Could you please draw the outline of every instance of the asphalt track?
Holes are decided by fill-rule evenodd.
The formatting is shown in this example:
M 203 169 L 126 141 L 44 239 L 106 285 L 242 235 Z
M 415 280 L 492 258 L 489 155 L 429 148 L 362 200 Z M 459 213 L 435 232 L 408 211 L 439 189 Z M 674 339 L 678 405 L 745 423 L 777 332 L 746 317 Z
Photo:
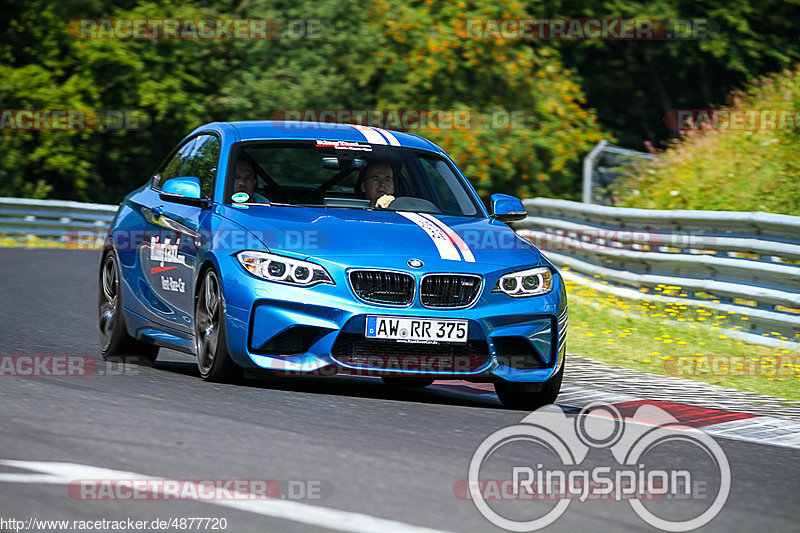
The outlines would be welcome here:
M 471 457 L 482 441 L 498 429 L 518 423 L 527 413 L 502 409 L 495 395 L 464 385 L 431 387 L 421 390 L 397 390 L 369 378 L 328 378 L 251 381 L 241 385 L 220 385 L 201 382 L 191 357 L 164 350 L 153 367 L 107 364 L 99 360 L 95 320 L 96 282 L 99 256 L 97 251 L 0 249 L 0 356 L 88 356 L 98 361 L 96 371 L 86 376 L 0 377 L 0 519 L 83 520 L 151 520 L 187 517 L 226 518 L 226 532 L 353 531 L 502 531 L 481 515 L 472 502 L 456 497 L 454 489 L 467 475 Z M 757 440 L 716 439 L 732 469 L 730 495 L 720 513 L 702 529 L 706 531 L 796 531 L 800 484 L 797 477 L 800 447 L 759 444 Z M 146 477 L 181 480 L 265 479 L 278 481 L 282 497 L 267 502 L 211 501 L 87 501 L 68 491 L 68 483 L 80 479 L 141 479 Z M 573 502 L 548 531 L 657 531 L 636 515 L 625 501 Z M 502 462 L 526 465 L 543 459 L 511 447 Z M 566 395 L 559 407 L 574 412 L 586 387 Z M 595 449 L 583 463 L 584 467 L 607 465 L 610 459 Z M 309 498 L 287 492 L 290 483 L 318 491 Z M 565 388 L 581 377 L 568 367 Z M 705 462 L 687 457 L 690 466 L 703 471 Z M 687 516 L 702 503 L 688 502 Z M 0 521 L 0 531 L 15 528 Z

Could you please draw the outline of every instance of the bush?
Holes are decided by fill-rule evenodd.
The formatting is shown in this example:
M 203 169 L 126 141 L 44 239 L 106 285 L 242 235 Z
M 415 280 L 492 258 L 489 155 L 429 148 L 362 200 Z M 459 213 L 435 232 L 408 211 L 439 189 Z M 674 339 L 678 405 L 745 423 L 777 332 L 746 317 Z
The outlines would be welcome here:
M 762 211 L 800 216 L 800 123 L 796 120 L 800 112 L 800 65 L 794 69 L 753 81 L 746 88 L 730 93 L 728 106 L 722 109 L 729 111 L 783 111 L 787 120 L 782 128 L 727 129 L 716 129 L 709 125 L 681 131 L 681 138 L 676 140 L 653 160 L 635 167 L 627 177 L 615 184 L 612 189 L 618 198 L 617 206 L 668 209 L 693 209 L 747 211 Z

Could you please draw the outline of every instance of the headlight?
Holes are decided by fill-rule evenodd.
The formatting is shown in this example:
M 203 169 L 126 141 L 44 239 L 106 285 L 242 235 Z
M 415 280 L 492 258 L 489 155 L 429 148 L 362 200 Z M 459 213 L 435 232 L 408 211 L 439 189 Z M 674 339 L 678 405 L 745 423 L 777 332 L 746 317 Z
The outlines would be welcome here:
M 536 268 L 510 273 L 501 277 L 492 292 L 502 292 L 513 297 L 525 297 L 545 294 L 551 291 L 553 287 L 553 278 L 550 269 L 546 267 L 538 267 Z
M 311 286 L 320 283 L 334 284 L 333 280 L 324 268 L 316 264 L 307 261 L 299 260 L 262 252 L 250 251 L 244 251 L 237 254 L 238 261 L 254 276 L 270 281 L 300 286 Z

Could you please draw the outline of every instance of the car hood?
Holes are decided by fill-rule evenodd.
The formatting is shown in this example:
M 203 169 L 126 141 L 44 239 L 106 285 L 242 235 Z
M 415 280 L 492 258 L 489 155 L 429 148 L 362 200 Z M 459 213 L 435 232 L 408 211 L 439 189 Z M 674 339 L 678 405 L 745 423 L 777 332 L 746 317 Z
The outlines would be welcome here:
M 427 267 L 479 271 L 489 264 L 501 267 L 546 264 L 540 253 L 529 241 L 520 237 L 505 224 L 494 219 L 374 210 L 272 206 L 247 206 L 233 207 L 225 205 L 219 207 L 218 213 L 252 232 L 270 252 L 319 259 L 356 266 L 360 265 L 381 266 L 388 268 L 406 268 L 407 260 L 420 259 Z

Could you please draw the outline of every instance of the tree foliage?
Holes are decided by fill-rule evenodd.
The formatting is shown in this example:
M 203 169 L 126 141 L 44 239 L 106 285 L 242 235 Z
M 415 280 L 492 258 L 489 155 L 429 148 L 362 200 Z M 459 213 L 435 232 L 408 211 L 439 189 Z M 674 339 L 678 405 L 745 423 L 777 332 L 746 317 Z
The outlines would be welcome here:
M 719 8 L 682 0 L 626 1 L 591 5 L 568 0 L 550 1 L 479 0 L 451 2 L 384 0 L 360 6 L 346 0 L 107 0 L 12 0 L 5 3 L 0 28 L 0 109 L 68 109 L 134 111 L 149 118 L 145 128 L 60 131 L 0 131 L 0 195 L 61 198 L 117 203 L 123 194 L 147 179 L 171 147 L 193 128 L 207 121 L 266 119 L 297 109 L 466 110 L 479 119 L 469 127 L 422 127 L 414 130 L 442 145 L 456 160 L 480 192 L 576 197 L 582 157 L 599 138 L 616 138 L 630 146 L 658 137 L 664 107 L 698 107 L 717 98 L 728 85 L 796 59 L 796 14 L 778 0 L 740 0 Z M 720 22 L 724 37 L 705 41 L 641 42 L 564 42 L 466 38 L 458 29 L 465 20 L 538 17 L 636 16 L 687 17 L 706 16 Z M 71 19 L 101 18 L 264 18 L 285 21 L 318 21 L 317 35 L 265 40 L 149 40 L 77 39 L 67 30 Z M 524 119 L 508 127 L 495 119 L 513 111 Z M 654 71 L 661 76 L 661 89 L 651 81 Z
M 632 18 L 665 21 L 667 30 L 683 29 L 683 38 L 656 40 L 614 40 L 560 41 L 554 42 L 563 56 L 563 61 L 581 76 L 589 103 L 596 109 L 600 123 L 617 138 L 619 144 L 639 150 L 644 149 L 644 140 L 656 144 L 675 135 L 664 125 L 663 118 L 670 109 L 695 109 L 721 103 L 729 91 L 765 74 L 789 68 L 800 60 L 800 41 L 797 30 L 800 20 L 800 2 L 796 0 L 736 0 L 725 2 L 702 0 L 625 0 L 589 3 L 579 0 L 528 0 L 528 9 L 535 17 L 610 18 Z M 697 32 L 686 31 L 690 21 L 696 21 Z

